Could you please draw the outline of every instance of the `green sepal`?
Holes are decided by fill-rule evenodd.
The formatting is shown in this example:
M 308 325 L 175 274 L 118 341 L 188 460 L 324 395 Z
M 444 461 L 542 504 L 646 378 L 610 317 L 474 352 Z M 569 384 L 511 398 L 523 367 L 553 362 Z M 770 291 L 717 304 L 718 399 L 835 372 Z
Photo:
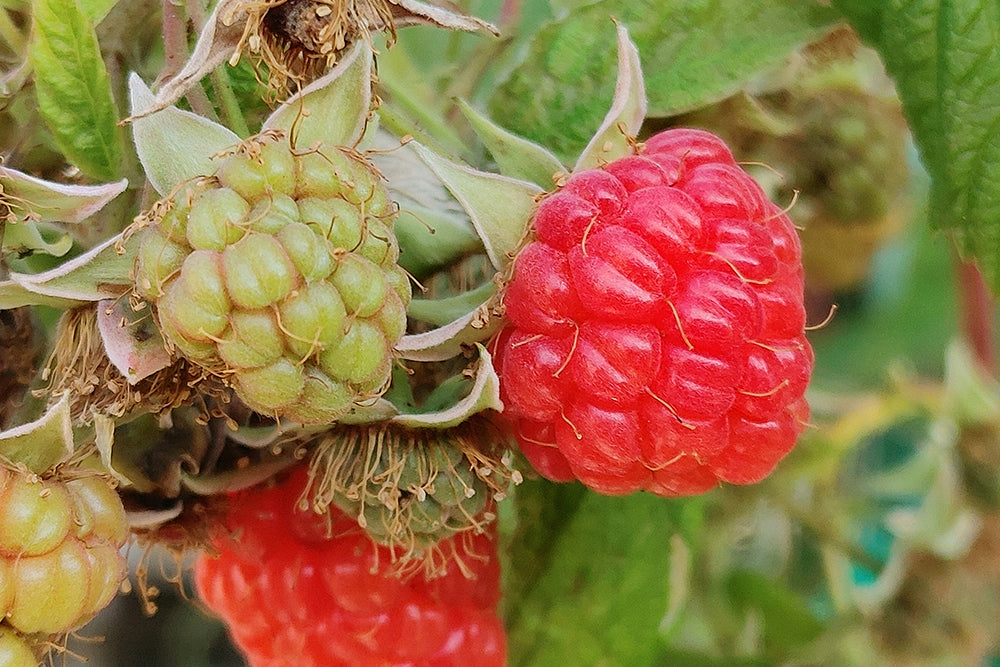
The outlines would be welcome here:
M 540 187 L 527 181 L 484 172 L 446 160 L 419 144 L 414 144 L 421 157 L 467 211 L 493 265 L 500 270 L 508 265 L 529 224 L 535 205 L 536 198 L 544 192 Z
M 126 240 L 118 235 L 93 248 L 86 253 L 66 262 L 52 270 L 36 274 L 11 273 L 9 281 L 0 282 L 0 310 L 29 305 L 80 305 L 84 303 L 117 298 L 129 291 L 132 285 L 131 273 L 138 243 L 137 237 L 133 236 Z
M 491 356 L 483 345 L 476 344 L 479 354 L 478 363 L 472 385 L 467 394 L 449 407 L 431 412 L 420 413 L 400 414 L 392 418 L 392 422 L 408 428 L 428 428 L 443 429 L 457 426 L 473 415 L 486 410 L 502 411 L 503 407 L 499 393 L 500 380 L 494 369 Z
M 43 180 L 0 165 L 0 191 L 10 199 L 12 217 L 9 222 L 20 222 L 31 219 L 51 222 L 78 223 L 88 219 L 127 188 L 128 181 L 124 179 L 116 182 L 98 185 L 70 185 Z
M 12 224 L 6 224 L 3 229 L 2 242 L 2 254 L 24 255 L 39 253 L 47 254 L 59 258 L 69 252 L 73 245 L 73 238 L 67 233 L 63 233 L 49 225 L 44 225 L 31 221 Z
M 632 41 L 625 26 L 620 24 L 617 28 L 618 50 L 618 65 L 615 91 L 612 104 L 600 127 L 577 161 L 573 171 L 593 168 L 632 153 L 629 142 L 638 134 L 646 114 L 647 104 L 643 74 L 638 50 Z
M 132 124 L 136 150 L 149 182 L 160 195 L 167 195 L 176 186 L 185 181 L 214 173 L 217 167 L 213 156 L 237 144 L 241 140 L 236 134 L 221 125 L 201 116 L 170 106 L 152 115 L 135 119 Z M 137 113 L 153 105 L 156 97 L 136 73 L 129 76 L 130 99 L 132 112 Z
M 479 138 L 493 157 L 503 175 L 531 182 L 546 190 L 551 190 L 554 186 L 554 175 L 566 171 L 566 167 L 546 148 L 506 130 L 475 109 L 464 100 L 458 99 L 457 103 Z
M 359 40 L 331 71 L 282 104 L 264 123 L 262 129 L 282 129 L 289 135 L 295 147 L 305 150 L 320 144 L 328 146 L 356 146 L 365 132 L 372 99 L 372 49 L 365 40 Z
M 22 464 L 35 474 L 41 474 L 66 458 L 75 449 L 71 419 L 69 395 L 65 393 L 56 404 L 51 407 L 36 421 L 14 427 L 0 433 L 0 455 L 12 464 Z
M 488 301 L 496 294 L 497 286 L 494 282 L 488 282 L 474 289 L 452 296 L 440 299 L 411 299 L 407 312 L 409 318 L 437 326 L 444 326 L 469 314 Z
M 477 309 L 445 325 L 430 331 L 418 334 L 406 335 L 397 343 L 395 350 L 401 358 L 416 361 L 442 361 L 456 356 L 462 353 L 466 346 L 487 340 L 500 329 L 501 323 L 500 318 L 485 318 L 481 312 L 482 308 Z

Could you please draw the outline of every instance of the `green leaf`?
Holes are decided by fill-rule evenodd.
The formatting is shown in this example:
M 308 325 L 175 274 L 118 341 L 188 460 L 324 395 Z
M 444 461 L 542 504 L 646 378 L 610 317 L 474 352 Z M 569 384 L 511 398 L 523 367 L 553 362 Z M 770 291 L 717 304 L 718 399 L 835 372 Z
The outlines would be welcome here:
M 118 2 L 118 0 L 78 0 L 80 8 L 87 17 L 96 25 L 103 19 Z
M 501 410 L 503 406 L 499 393 L 499 379 L 493 366 L 491 355 L 482 345 L 477 344 L 479 355 L 478 364 L 472 385 L 467 394 L 453 404 L 432 412 L 421 412 L 406 414 L 400 414 L 392 418 L 392 422 L 408 428 L 432 428 L 441 429 L 456 426 L 475 414 L 487 410 Z
M 122 138 L 117 124 L 118 116 L 112 96 L 108 77 L 92 23 L 74 0 L 36 0 L 33 4 L 33 32 L 31 52 L 39 110 L 52 131 L 55 141 L 66 157 L 90 177 L 101 180 L 110 180 L 121 174 L 123 153 Z
M 621 498 L 586 493 L 566 524 L 553 526 L 526 524 L 530 517 L 545 518 L 552 516 L 529 506 L 530 514 L 521 514 L 525 537 L 536 531 L 552 542 L 543 552 L 545 569 L 527 585 L 521 584 L 509 615 L 509 664 L 513 667 L 526 666 L 539 667 L 573 665 L 650 665 L 655 654 L 660 622 L 668 606 L 671 538 L 675 531 L 674 505 L 668 500 L 643 493 Z M 532 551 L 516 551 L 510 568 L 538 568 Z M 514 494 L 520 506 L 527 486 L 526 482 Z
M 420 156 L 452 193 L 467 211 L 494 267 L 501 269 L 511 261 L 511 257 L 526 229 L 535 206 L 535 197 L 543 192 L 540 187 L 529 182 L 479 171 L 465 165 L 456 164 L 441 157 L 424 147 L 416 144 Z
M 236 134 L 221 125 L 201 116 L 169 106 L 151 115 L 134 120 L 132 126 L 137 153 L 151 185 L 162 195 L 166 195 L 176 185 L 186 180 L 215 173 L 217 166 L 212 158 L 216 154 L 237 144 L 241 140 Z M 134 114 L 154 104 L 155 97 L 138 75 L 133 73 L 129 79 L 131 107 Z
M 996 36 L 1000 28 L 1000 5 L 994 2 L 943 0 L 895 0 L 879 3 L 862 3 L 855 0 L 836 0 L 835 5 L 851 19 L 868 42 L 878 50 L 895 81 L 923 159 L 932 178 L 931 217 L 939 227 L 954 229 L 964 249 L 978 259 L 996 289 L 1000 288 L 1000 146 L 1000 43 Z
M 780 582 L 751 571 L 735 571 L 730 575 L 726 585 L 727 591 L 734 607 L 738 609 L 755 609 L 760 612 L 764 624 L 763 631 L 765 642 L 777 648 L 789 648 L 802 645 L 816 638 L 823 630 L 823 623 L 807 607 L 803 599 Z
M 819 36 L 836 17 L 836 13 L 813 2 L 789 2 L 785 0 L 604 0 L 600 2 L 575 2 L 575 8 L 541 30 L 534 38 L 520 65 L 514 70 L 491 101 L 490 111 L 514 132 L 547 146 L 564 160 L 572 160 L 583 150 L 598 126 L 613 96 L 615 64 L 612 15 L 626 25 L 642 56 L 649 99 L 649 116 L 667 116 L 718 100 L 735 92 L 757 73 L 780 62 L 793 49 Z

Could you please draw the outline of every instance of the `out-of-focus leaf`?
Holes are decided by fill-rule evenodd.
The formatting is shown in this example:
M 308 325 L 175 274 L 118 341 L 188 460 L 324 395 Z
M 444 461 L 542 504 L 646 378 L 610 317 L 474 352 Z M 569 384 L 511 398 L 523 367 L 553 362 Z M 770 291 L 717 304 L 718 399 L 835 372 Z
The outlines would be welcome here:
M 804 644 L 816 638 L 824 629 L 823 622 L 809 610 L 802 598 L 779 582 L 752 571 L 734 571 L 727 580 L 727 590 L 734 607 L 745 609 L 756 609 L 762 616 L 764 625 L 763 632 L 766 643 L 785 648 Z
M 650 665 L 656 650 L 659 623 L 668 606 L 671 538 L 676 532 L 676 516 L 671 502 L 645 493 L 619 498 L 586 493 L 568 521 L 557 519 L 556 526 L 523 524 L 524 533 L 535 531 L 551 541 L 551 546 L 543 543 L 544 568 L 528 586 L 521 586 L 509 614 L 509 665 L 540 667 L 555 665 Z M 538 570 L 529 551 L 510 565 Z M 535 512 L 538 519 L 551 518 L 551 514 Z
M 976 257 L 995 288 L 1000 287 L 1000 181 L 995 177 L 1000 171 L 1000 42 L 996 36 L 1000 28 L 1000 5 L 988 2 L 957 2 L 953 0 L 894 0 L 874 3 L 857 0 L 837 0 L 833 3 L 849 18 L 865 39 L 878 50 L 896 84 L 925 164 L 932 177 L 931 200 L 932 219 L 938 227 L 954 229 L 965 250 Z
M 589 141 L 613 97 L 615 64 L 612 16 L 626 25 L 639 49 L 645 69 L 650 116 L 669 115 L 721 99 L 739 89 L 754 74 L 781 61 L 794 48 L 820 35 L 837 16 L 833 11 L 813 2 L 788 2 L 784 0 L 714 0 L 604 0 L 600 2 L 575 2 L 574 9 L 539 31 L 523 59 L 491 101 L 492 114 L 517 133 L 551 148 L 561 159 L 575 158 Z
M 35 72 L 35 86 L 39 109 L 51 130 L 60 150 L 87 175 L 95 179 L 110 180 L 120 175 L 123 150 L 121 133 L 117 125 L 118 115 L 115 108 L 108 77 L 91 20 L 82 11 L 76 0 L 36 0 L 33 4 L 33 34 L 30 52 Z
M 78 0 L 79 6 L 82 11 L 95 25 L 100 22 L 117 3 L 120 0 Z

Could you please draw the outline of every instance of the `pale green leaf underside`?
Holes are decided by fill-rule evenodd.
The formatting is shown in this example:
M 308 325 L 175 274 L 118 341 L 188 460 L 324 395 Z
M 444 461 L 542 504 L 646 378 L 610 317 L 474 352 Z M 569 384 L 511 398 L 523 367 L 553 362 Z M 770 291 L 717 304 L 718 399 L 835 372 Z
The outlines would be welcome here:
M 864 38 L 878 49 L 896 83 L 923 160 L 932 177 L 932 219 L 938 227 L 955 229 L 964 248 L 978 259 L 996 289 L 1000 289 L 1000 39 L 1000 3 L 968 0 L 891 0 L 880 3 L 839 0 L 835 3 L 856 25 Z
M 101 180 L 111 180 L 120 174 L 123 149 L 121 134 L 117 125 L 118 115 L 114 105 L 108 77 L 91 21 L 80 9 L 75 0 L 37 0 L 33 4 L 33 31 L 31 54 L 35 75 L 35 86 L 39 109 L 62 152 L 88 176 Z

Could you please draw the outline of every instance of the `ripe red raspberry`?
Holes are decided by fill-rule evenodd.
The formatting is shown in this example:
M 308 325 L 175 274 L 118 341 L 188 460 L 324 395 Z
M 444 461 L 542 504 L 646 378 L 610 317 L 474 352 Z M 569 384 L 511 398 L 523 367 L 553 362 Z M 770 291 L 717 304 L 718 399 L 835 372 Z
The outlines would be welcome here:
M 809 417 L 804 395 L 813 363 L 812 349 L 804 336 L 803 279 L 800 244 L 790 219 L 766 198 L 760 187 L 737 165 L 725 143 L 710 133 L 692 129 L 673 129 L 654 135 L 634 154 L 600 168 L 578 172 L 539 205 L 533 221 L 535 237 L 519 253 L 503 299 L 510 325 L 494 340 L 494 360 L 500 377 L 506 417 L 513 425 L 522 451 L 542 475 L 559 482 L 577 479 L 601 493 L 616 494 L 645 490 L 666 496 L 702 493 L 721 481 L 744 484 L 760 481 L 792 447 Z
M 441 543 L 440 576 L 426 577 L 423 570 L 400 576 L 393 552 L 372 542 L 355 522 L 331 506 L 329 516 L 295 510 L 306 483 L 305 469 L 300 469 L 287 481 L 269 489 L 244 492 L 234 499 L 226 521 L 233 537 L 217 542 L 218 557 L 203 556 L 196 565 L 196 585 L 202 600 L 225 620 L 235 641 L 254 667 L 328 667 L 364 665 L 504 665 L 506 649 L 503 628 L 494 610 L 499 600 L 499 566 L 494 535 L 462 533 Z

